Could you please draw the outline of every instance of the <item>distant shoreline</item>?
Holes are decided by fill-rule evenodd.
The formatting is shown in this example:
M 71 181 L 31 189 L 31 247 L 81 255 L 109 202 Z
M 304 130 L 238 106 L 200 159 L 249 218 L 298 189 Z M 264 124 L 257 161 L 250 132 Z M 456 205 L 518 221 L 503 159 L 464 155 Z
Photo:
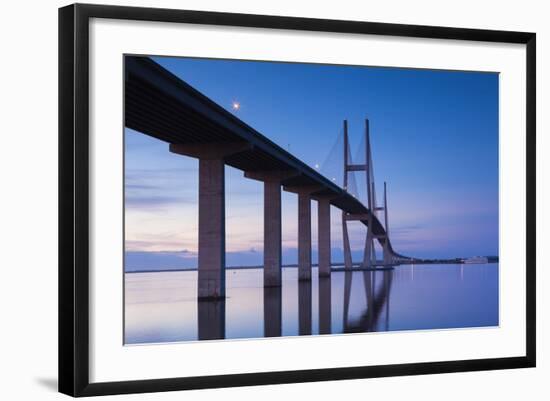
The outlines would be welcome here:
M 190 267 L 192 268 L 156 269 L 134 270 L 125 271 L 124 273 L 134 274 L 135 273 L 147 273 L 170 272 L 176 272 L 197 271 L 198 267 Z M 419 265 L 442 264 L 465 264 L 459 261 L 452 261 L 449 260 L 445 261 L 415 261 L 411 263 L 404 263 L 401 265 L 412 265 L 410 264 Z M 263 265 L 254 265 L 252 266 L 230 266 L 226 267 L 226 270 L 242 270 L 263 269 Z M 344 262 L 331 265 L 331 270 L 336 271 L 343 271 Z M 287 265 L 282 265 L 281 268 L 297 268 L 298 264 L 289 264 Z M 496 260 L 490 260 L 487 264 L 499 263 L 498 259 Z M 362 263 L 354 263 L 352 267 L 360 267 Z M 312 264 L 312 267 L 318 267 L 318 264 Z M 382 270 L 383 266 L 378 269 Z
M 196 271 L 199 269 L 196 267 L 192 267 L 190 268 L 186 268 L 164 269 L 155 269 L 139 270 L 135 270 L 125 271 L 125 273 L 143 273 L 166 272 L 171 272 L 192 271 Z M 226 270 L 241 270 L 262 269 L 264 265 L 253 265 L 251 266 L 230 266 L 226 267 Z M 286 268 L 296 268 L 299 266 L 296 264 L 291 264 L 287 265 L 280 266 Z M 318 264 L 312 264 L 312 267 L 318 267 Z M 339 266 L 337 263 L 333 266 Z

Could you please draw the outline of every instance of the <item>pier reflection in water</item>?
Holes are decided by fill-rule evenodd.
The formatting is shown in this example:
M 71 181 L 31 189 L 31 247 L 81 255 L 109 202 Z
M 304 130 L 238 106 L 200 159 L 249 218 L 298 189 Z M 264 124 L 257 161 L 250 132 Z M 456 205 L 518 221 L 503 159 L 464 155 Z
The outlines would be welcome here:
M 202 301 L 202 300 L 198 302 L 198 338 L 202 340 L 225 339 L 225 300 Z
M 283 268 L 283 287 L 263 288 L 262 269 L 227 270 L 227 296 L 225 301 L 196 301 L 196 271 L 129 273 L 125 274 L 125 343 L 130 344 L 206 340 L 351 333 L 397 330 L 473 327 L 498 325 L 498 264 L 481 265 L 450 265 L 398 266 L 393 270 L 344 272 L 333 271 L 330 278 L 318 278 L 314 268 L 312 281 L 298 281 L 296 268 Z
M 277 337 L 282 335 L 282 291 L 281 287 L 268 287 L 264 289 L 264 337 Z

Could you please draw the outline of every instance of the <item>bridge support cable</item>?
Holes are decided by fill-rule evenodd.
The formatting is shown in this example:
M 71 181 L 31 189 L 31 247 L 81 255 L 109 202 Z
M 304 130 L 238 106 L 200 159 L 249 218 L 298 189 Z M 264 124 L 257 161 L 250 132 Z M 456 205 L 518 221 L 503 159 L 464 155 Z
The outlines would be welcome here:
M 325 159 L 322 163 L 319 168 L 319 172 L 332 182 L 337 185 L 341 188 L 344 186 L 342 178 L 343 178 L 343 155 L 342 153 L 344 137 L 344 132 L 342 127 L 336 139 L 336 140 L 330 150 L 330 151 Z

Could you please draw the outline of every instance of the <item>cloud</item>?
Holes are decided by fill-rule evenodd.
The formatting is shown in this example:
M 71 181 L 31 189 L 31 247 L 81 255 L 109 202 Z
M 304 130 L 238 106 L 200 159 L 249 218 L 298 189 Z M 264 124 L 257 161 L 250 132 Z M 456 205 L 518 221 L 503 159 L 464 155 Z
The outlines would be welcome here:
M 390 226 L 390 237 L 394 235 L 398 236 L 403 235 L 412 234 L 424 228 L 420 225 L 410 225 L 408 226 L 404 226 L 396 227 L 394 228 Z
M 142 184 L 131 184 L 127 182 L 125 184 L 125 190 L 126 192 L 131 191 L 148 190 L 152 190 L 159 189 L 159 185 L 146 184 L 140 183 Z
M 173 205 L 184 205 L 195 204 L 197 201 L 197 189 L 187 183 L 185 178 L 187 173 L 196 169 L 178 168 L 138 169 L 127 169 L 125 175 L 125 205 L 127 208 L 140 209 L 158 209 Z
M 130 208 L 139 208 L 156 209 L 171 205 L 175 205 L 192 204 L 196 203 L 196 199 L 193 197 L 187 196 L 154 195 L 150 196 L 142 195 L 131 194 L 127 194 L 125 198 L 125 207 Z
M 125 176 L 126 186 L 129 183 L 141 182 L 145 180 L 170 179 L 180 179 L 188 175 L 189 173 L 198 174 L 198 169 L 194 167 L 183 167 L 163 168 L 147 169 L 129 168 L 127 167 L 125 171 Z
M 125 271 L 161 270 L 169 269 L 170 270 L 176 269 L 195 268 L 197 265 L 197 255 L 190 252 L 156 251 L 125 251 Z
M 139 252 L 166 254 L 179 254 L 184 256 L 195 255 L 198 253 L 193 248 L 193 244 L 185 243 L 185 240 L 167 240 L 162 238 L 162 236 L 153 236 L 148 240 L 137 240 L 125 239 L 125 248 L 126 252 Z M 192 249 L 185 248 L 181 250 L 182 245 L 189 245 Z

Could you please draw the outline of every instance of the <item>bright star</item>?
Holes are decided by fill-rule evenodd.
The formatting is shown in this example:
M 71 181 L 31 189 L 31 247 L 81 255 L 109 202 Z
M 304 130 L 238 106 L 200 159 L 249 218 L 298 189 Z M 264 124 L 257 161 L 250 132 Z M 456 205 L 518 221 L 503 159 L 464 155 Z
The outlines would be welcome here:
M 236 101 L 235 100 L 232 104 L 233 111 L 234 110 L 239 110 L 240 108 L 240 103 Z

